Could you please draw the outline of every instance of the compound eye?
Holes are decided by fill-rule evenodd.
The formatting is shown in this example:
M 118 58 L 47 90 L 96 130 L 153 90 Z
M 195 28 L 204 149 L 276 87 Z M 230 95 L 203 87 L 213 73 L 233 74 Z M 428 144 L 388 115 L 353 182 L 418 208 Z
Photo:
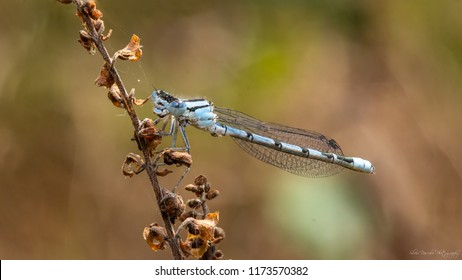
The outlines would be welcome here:
M 183 102 L 179 100 L 175 100 L 171 102 L 170 105 L 171 107 L 175 108 L 179 108 L 183 107 Z

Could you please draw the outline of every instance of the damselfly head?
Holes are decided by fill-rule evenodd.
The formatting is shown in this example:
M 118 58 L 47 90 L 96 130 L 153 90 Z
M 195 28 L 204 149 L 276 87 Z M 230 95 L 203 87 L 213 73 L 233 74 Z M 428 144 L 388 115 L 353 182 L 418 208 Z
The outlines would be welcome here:
M 166 92 L 162 90 L 154 90 L 151 95 L 151 99 L 154 105 L 153 112 L 160 117 L 163 117 L 170 113 L 168 109 L 167 108 L 171 102 L 179 100 Z
M 153 92 L 153 96 L 155 92 L 159 98 L 163 100 L 164 100 L 169 103 L 175 101 L 173 100 L 177 100 L 177 98 L 162 90 L 157 90 Z
M 169 113 L 177 117 L 178 117 L 184 114 L 186 110 L 187 106 L 187 104 L 181 100 L 177 99 L 167 105 L 166 109 L 170 112 Z

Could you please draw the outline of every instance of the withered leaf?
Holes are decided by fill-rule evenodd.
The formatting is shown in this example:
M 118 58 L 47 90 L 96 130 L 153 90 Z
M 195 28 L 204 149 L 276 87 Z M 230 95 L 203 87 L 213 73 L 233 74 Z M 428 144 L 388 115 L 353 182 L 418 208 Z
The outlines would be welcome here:
M 108 97 L 109 99 L 113 104 L 115 106 L 119 108 L 125 108 L 124 102 L 118 87 L 116 84 L 113 84 L 110 89 L 108 93 Z
M 108 35 L 104 35 L 101 33 L 100 32 L 101 36 L 102 41 L 107 41 L 105 40 L 109 39 L 112 34 L 112 29 L 109 29 L 109 30 L 107 34 Z
M 129 153 L 126 157 L 124 162 L 122 166 L 122 172 L 125 177 L 133 177 L 134 175 L 139 173 L 144 170 L 144 166 L 145 162 L 141 156 L 133 153 Z
M 219 220 L 219 211 L 215 211 L 217 212 L 208 213 L 205 218 L 204 220 L 199 220 L 211 226 L 213 225 L 214 226 L 218 224 Z
M 102 41 L 106 41 L 110 37 L 112 33 L 112 29 L 109 30 L 107 34 L 108 35 L 104 35 L 103 33 L 105 29 L 104 21 L 100 19 L 96 20 L 91 20 L 94 26 L 96 31 L 100 37 Z
M 161 169 L 163 170 L 156 170 L 156 175 L 163 177 L 173 172 L 174 171 L 169 170 L 165 168 Z
M 136 106 L 141 106 L 143 105 L 151 99 L 150 95 L 149 97 L 148 97 L 145 99 L 143 99 L 133 98 L 133 104 L 138 105 Z
M 192 222 L 193 226 L 198 229 L 198 234 L 193 234 L 189 232 L 185 243 L 184 249 L 187 249 L 189 254 L 199 259 L 207 250 L 211 243 L 215 242 L 215 227 L 218 222 L 219 218 L 219 212 L 214 212 L 206 215 L 205 219 L 199 220 L 194 219 Z
M 110 88 L 111 88 L 114 83 L 115 82 L 113 77 L 110 72 L 110 67 L 106 62 L 101 69 L 100 74 L 95 80 L 95 84 L 100 87 L 102 86 L 109 89 Z
M 191 244 L 187 241 L 184 242 L 180 240 L 180 248 L 185 256 L 188 257 L 192 255 L 191 252 Z
M 157 129 L 153 120 L 148 118 L 145 118 L 140 124 L 140 128 L 138 132 L 139 136 L 145 139 L 161 139 L 162 137 L 159 133 L 158 129 Z
M 97 20 L 103 16 L 102 12 L 97 9 L 96 8 L 96 3 L 92 0 L 91 0 L 84 3 L 83 9 L 93 20 Z
M 142 53 L 140 42 L 140 38 L 137 35 L 133 34 L 131 39 L 127 46 L 125 48 L 118 51 L 114 54 L 113 60 L 117 59 L 118 58 L 124 60 L 129 60 L 134 62 L 138 61 L 141 57 Z
M 94 55 L 96 52 L 96 46 L 93 40 L 89 34 L 84 30 L 80 30 L 79 33 L 80 38 L 79 38 L 78 42 L 92 55 Z
M 152 119 L 146 118 L 140 124 L 140 128 L 138 132 L 138 136 L 144 139 L 146 142 L 151 153 L 151 155 L 160 144 L 161 146 L 162 140 L 162 136 L 159 132 L 155 125 L 154 121 Z

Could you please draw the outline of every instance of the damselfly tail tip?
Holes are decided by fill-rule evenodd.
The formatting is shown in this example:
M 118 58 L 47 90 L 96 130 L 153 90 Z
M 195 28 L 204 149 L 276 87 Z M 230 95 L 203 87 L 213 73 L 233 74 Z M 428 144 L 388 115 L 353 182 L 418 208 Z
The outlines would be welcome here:
M 370 174 L 375 174 L 375 168 L 370 161 L 365 160 L 366 163 L 367 161 L 367 167 L 366 165 L 365 171 Z
M 353 168 L 350 168 L 357 171 L 368 173 L 371 174 L 375 174 L 375 168 L 370 161 L 360 158 L 353 157 Z

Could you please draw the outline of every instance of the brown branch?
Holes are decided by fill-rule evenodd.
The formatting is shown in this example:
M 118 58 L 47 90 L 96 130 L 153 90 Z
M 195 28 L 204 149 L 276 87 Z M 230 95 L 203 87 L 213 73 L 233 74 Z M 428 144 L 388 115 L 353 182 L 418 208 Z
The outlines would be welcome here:
M 95 22 L 88 13 L 87 9 L 89 1 L 87 0 L 73 0 L 79 14 L 85 24 L 88 34 L 106 63 L 111 75 L 121 94 L 123 104 L 130 118 L 135 131 L 135 138 L 140 129 L 140 121 L 133 107 L 132 97 L 127 91 L 117 70 L 114 65 L 114 61 L 110 56 L 103 42 L 105 38 L 102 34 L 103 28 L 99 27 L 99 29 L 95 26 Z M 157 166 L 152 162 L 149 148 L 145 140 L 141 137 L 137 137 L 138 142 L 144 158 L 146 171 L 148 175 L 160 209 L 161 207 L 162 193 L 160 185 L 159 185 L 156 173 Z M 168 214 L 161 211 L 162 217 L 168 237 L 168 240 L 174 259 L 183 259 L 183 258 L 179 244 L 178 238 L 175 238 L 175 232 Z

